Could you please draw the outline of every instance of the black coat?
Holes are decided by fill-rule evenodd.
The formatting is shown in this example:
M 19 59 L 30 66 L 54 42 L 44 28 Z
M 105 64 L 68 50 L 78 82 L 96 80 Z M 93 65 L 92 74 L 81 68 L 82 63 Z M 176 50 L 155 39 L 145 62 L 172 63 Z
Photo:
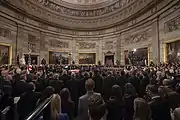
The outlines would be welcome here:
M 152 99 L 152 100 L 148 103 L 150 107 L 152 115 L 151 114 L 152 120 L 171 120 L 170 109 L 168 101 L 160 97 Z
M 18 108 L 19 120 L 24 120 L 26 116 L 27 117 L 36 107 L 36 105 L 38 98 L 39 100 L 40 94 L 41 93 L 37 93 L 32 91 L 31 92 L 27 92 L 21 95 L 20 98 L 19 102 L 18 103 Z
M 71 96 L 71 99 L 74 101 L 78 101 L 79 96 L 78 89 L 79 89 L 78 86 L 78 80 L 74 78 L 72 78 L 72 79 L 67 81 L 67 86 L 66 86 L 70 92 Z
M 22 95 L 20 94 L 22 94 L 28 90 L 28 88 L 30 85 L 24 81 L 16 81 L 15 85 L 13 87 L 13 95 L 14 97 L 18 97 Z
M 135 76 L 133 76 L 129 78 L 129 82 L 135 87 L 137 93 L 139 93 L 140 80 Z
M 113 76 L 109 76 L 105 78 L 103 84 L 104 82 L 103 87 L 103 94 L 102 94 L 105 101 L 109 100 L 110 96 L 111 96 L 111 92 L 112 86 L 116 84 L 116 81 L 114 77 Z
M 95 86 L 94 91 L 98 93 L 102 93 L 103 80 L 102 76 L 98 75 L 96 75 L 92 78 L 95 82 Z
M 71 80 L 71 76 L 65 74 L 61 76 L 60 75 L 60 80 L 62 80 L 64 84 L 65 88 L 66 86 L 66 84 L 68 80 Z
M 125 76 L 117 76 L 116 81 L 117 85 L 119 85 L 121 87 L 122 91 L 123 94 L 124 92 L 124 87 L 127 82 L 126 78 L 127 79 Z
M 61 89 L 62 89 L 64 85 L 62 81 L 60 80 L 49 80 L 49 86 L 51 86 L 55 89 L 55 93 L 59 93 Z
M 44 78 L 39 78 L 37 82 L 36 83 L 36 92 L 43 92 L 48 85 L 46 85 L 46 82 Z
M 124 119 L 125 120 L 133 120 L 134 110 L 134 99 L 137 97 L 130 95 L 125 95 L 123 99 L 124 107 L 123 113 Z
M 110 100 L 108 100 L 107 105 L 108 114 L 107 115 L 107 120 L 123 120 L 123 101 L 118 101 L 118 100 L 114 98 L 110 98 Z

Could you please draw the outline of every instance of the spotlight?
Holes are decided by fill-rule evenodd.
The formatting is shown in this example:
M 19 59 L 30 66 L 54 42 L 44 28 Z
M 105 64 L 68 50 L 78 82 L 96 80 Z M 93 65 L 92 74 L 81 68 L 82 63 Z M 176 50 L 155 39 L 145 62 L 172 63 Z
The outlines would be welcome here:
M 136 50 L 138 49 L 133 49 L 134 52 L 138 51 Z

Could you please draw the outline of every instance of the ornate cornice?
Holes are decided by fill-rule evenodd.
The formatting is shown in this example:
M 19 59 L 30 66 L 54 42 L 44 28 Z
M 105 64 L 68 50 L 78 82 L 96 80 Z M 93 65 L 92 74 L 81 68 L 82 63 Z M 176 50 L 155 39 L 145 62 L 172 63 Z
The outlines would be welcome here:
M 13 4 L 8 3 L 7 1 L 1 5 L 2 9 L 3 10 L 0 10 L 5 16 L 11 16 L 14 18 L 32 26 L 32 25 L 41 28 L 46 31 L 51 31 L 62 35 L 87 36 L 94 37 L 97 35 L 101 35 L 101 36 L 113 34 L 117 34 L 128 29 L 139 26 L 139 25 L 144 24 L 149 21 L 149 22 L 157 16 L 161 14 L 176 4 L 178 0 L 157 0 L 162 3 L 154 5 L 152 3 L 156 3 L 155 1 L 151 3 L 150 7 L 149 3 L 144 9 L 139 8 L 139 12 L 134 14 L 130 14 L 130 17 L 127 17 L 127 19 L 122 19 L 126 17 L 127 16 L 123 16 L 120 20 L 118 16 L 114 16 L 120 14 L 122 11 L 117 14 L 111 15 L 101 20 L 97 18 L 92 20 L 96 22 L 89 22 L 88 24 L 89 19 L 85 20 L 81 19 L 82 20 L 74 19 L 78 21 L 75 23 L 73 18 L 61 16 L 59 15 L 54 12 L 50 11 L 48 13 L 48 9 L 43 9 L 40 7 L 36 7 L 35 5 L 27 3 L 23 4 L 23 6 L 28 6 L 28 9 L 18 8 L 17 9 L 18 4 L 22 6 L 21 3 L 15 2 L 20 0 L 14 0 Z M 129 14 L 132 11 L 128 11 Z M 116 20 L 118 21 L 120 22 L 116 22 Z M 114 25 L 117 27 L 113 27 Z M 9 7 L 5 6 L 8 5 Z M 40 10 L 45 10 L 43 11 Z M 86 31 L 83 30 L 88 30 Z
M 66 6 L 60 5 L 54 2 L 51 1 L 53 0 L 34 0 L 32 1 L 36 4 L 41 4 L 42 6 L 47 8 L 53 11 L 57 12 L 61 14 L 69 15 L 69 16 L 86 17 L 94 17 L 104 15 L 115 11 L 119 9 L 123 9 L 123 8 L 127 7 L 127 5 L 129 6 L 134 3 L 136 3 L 140 0 L 133 0 L 125 2 L 124 2 L 120 0 L 121 1 L 116 1 L 116 2 L 107 6 L 101 6 L 101 8 L 94 8 L 92 5 L 91 8 L 87 8 L 81 9 L 83 8 L 76 8 L 74 5 L 74 8 L 69 8 L 69 6 Z
M 108 6 L 120 0 L 107 0 L 103 2 L 94 4 L 79 4 L 75 4 L 63 1 L 64 0 L 50 0 L 55 3 L 63 6 L 67 6 L 69 8 L 77 9 L 97 9 L 98 8 L 102 8 L 102 6 L 105 6 L 103 7 Z M 93 8 L 92 7 L 92 5 L 93 5 Z
M 55 8 L 57 8 L 53 5 L 49 4 L 53 2 L 44 2 L 42 3 L 46 6 L 45 7 L 41 6 L 41 7 L 34 2 L 27 0 L 5 0 L 7 5 L 13 6 L 13 8 L 15 8 L 27 15 L 28 14 L 37 18 L 47 21 L 48 24 L 56 24 L 56 26 L 61 25 L 61 27 L 65 27 L 75 29 L 81 29 L 85 30 L 86 29 L 90 29 L 99 28 L 103 29 L 103 27 L 108 27 L 122 21 L 128 21 L 132 16 L 133 18 L 139 14 L 149 8 L 147 6 L 154 4 L 160 0 L 134 0 L 130 2 L 126 5 L 128 6 L 123 7 L 117 3 L 107 7 L 103 8 L 102 9 L 105 12 L 97 12 L 101 9 L 89 10 L 83 10 L 85 11 L 80 10 L 72 11 L 73 9 L 63 7 L 57 9 L 60 12 L 55 11 L 54 7 Z M 86 15 L 90 15 L 90 17 L 85 17 Z M 107 14 L 104 13 L 108 12 L 107 13 Z M 36 1 L 38 0 L 33 0 Z

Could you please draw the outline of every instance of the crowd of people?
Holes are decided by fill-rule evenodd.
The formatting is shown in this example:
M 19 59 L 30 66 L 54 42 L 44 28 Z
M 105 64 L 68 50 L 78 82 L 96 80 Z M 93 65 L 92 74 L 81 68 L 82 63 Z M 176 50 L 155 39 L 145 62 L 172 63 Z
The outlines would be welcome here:
M 8 108 L 9 110 L 6 116 L 6 120 L 23 120 L 48 98 L 53 97 L 50 103 L 37 118 L 39 120 L 180 120 L 180 63 L 173 63 L 171 64 L 166 64 L 146 66 L 145 67 L 137 66 L 118 66 L 105 68 L 104 66 L 94 66 L 78 67 L 78 70 L 71 71 L 70 68 L 76 68 L 75 65 L 70 67 L 65 67 L 58 65 L 46 65 L 32 66 L 32 70 L 27 72 L 27 66 L 14 66 L 16 65 L 8 66 L 2 65 L 0 68 L 0 104 L 1 116 L 3 111 Z

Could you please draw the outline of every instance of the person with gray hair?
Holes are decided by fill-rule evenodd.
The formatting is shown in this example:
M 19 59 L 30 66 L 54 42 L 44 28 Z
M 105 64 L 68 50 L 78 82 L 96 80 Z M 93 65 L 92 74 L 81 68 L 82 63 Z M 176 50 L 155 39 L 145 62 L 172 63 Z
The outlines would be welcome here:
M 55 89 L 55 93 L 59 93 L 60 91 L 63 87 L 64 86 L 63 81 L 59 80 L 59 75 L 60 74 L 56 73 L 53 75 L 53 79 L 49 80 L 49 86 L 51 86 Z
M 60 75 L 60 80 L 62 80 L 64 84 L 64 86 L 67 86 L 67 81 L 71 80 L 71 76 L 68 75 L 66 70 L 63 70 L 61 77 Z
M 55 80 L 59 80 L 59 75 L 60 74 L 56 73 L 53 75 L 53 79 Z

